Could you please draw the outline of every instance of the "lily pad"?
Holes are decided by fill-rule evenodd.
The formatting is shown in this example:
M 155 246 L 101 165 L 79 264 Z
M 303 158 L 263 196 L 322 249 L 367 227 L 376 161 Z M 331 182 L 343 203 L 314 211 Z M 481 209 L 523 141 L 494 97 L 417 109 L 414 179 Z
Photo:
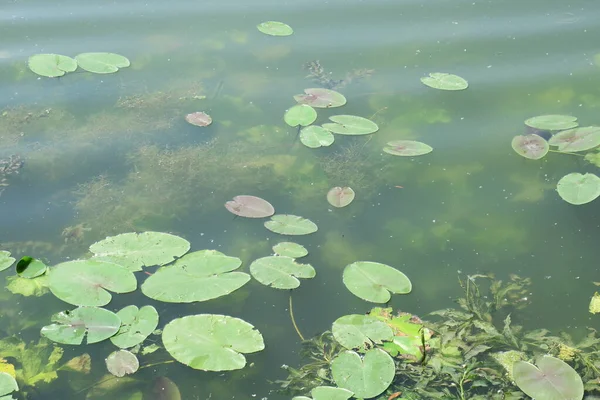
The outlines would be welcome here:
M 117 72 L 121 68 L 130 67 L 130 61 L 125 57 L 119 54 L 103 52 L 91 52 L 89 53 L 82 53 L 76 56 L 75 58 L 79 66 L 83 69 L 87 71 L 100 74 L 104 74 Z
M 77 61 L 71 57 L 55 54 L 38 54 L 30 57 L 28 61 L 29 69 L 36 74 L 47 77 L 58 77 L 62 76 L 66 73 L 75 71 L 77 68 Z
M 430 153 L 433 149 L 432 147 L 424 143 L 416 141 L 408 140 L 397 140 L 388 142 L 383 149 L 383 151 L 389 154 L 400 156 L 418 156 Z
M 212 122 L 212 118 L 207 114 L 203 112 L 195 112 L 186 115 L 185 120 L 189 123 L 193 125 L 201 127 L 205 127 L 211 124 Z
M 262 218 L 272 216 L 275 211 L 274 207 L 267 201 L 259 197 L 248 195 L 239 195 L 232 198 L 234 199 L 225 203 L 225 207 L 232 213 L 239 216 L 251 218 Z
M 412 284 L 406 275 L 392 267 L 381 263 L 365 261 L 359 261 L 351 264 L 345 267 L 343 274 L 343 281 L 350 292 L 367 301 L 378 303 L 385 303 L 389 301 L 391 297 L 390 293 L 397 294 L 408 294 L 412 289 Z
M 596 147 L 600 145 L 600 127 L 591 126 L 589 127 L 580 127 L 559 132 L 550 138 L 549 144 L 553 146 L 558 146 L 558 151 L 569 152 L 575 152 L 588 150 Z
M 600 293 L 596 292 L 595 292 L 591 300 L 590 301 L 589 308 L 589 312 L 593 314 L 595 314 L 600 313 Z
M 88 260 L 78 260 L 62 263 L 52 268 L 49 281 L 50 290 L 58 298 L 70 304 L 81 306 L 102 306 L 108 304 L 111 300 L 111 295 L 108 291 L 119 293 L 126 293 L 134 291 L 137 287 L 137 282 L 133 273 L 120 265 L 109 262 L 92 259 Z
M 293 29 L 288 25 L 284 23 L 276 21 L 267 21 L 261 23 L 257 25 L 257 29 L 261 32 L 268 35 L 275 36 L 288 36 L 293 34 Z
M 262 335 L 249 323 L 240 319 L 224 315 L 210 314 L 200 314 L 175 319 L 166 325 L 163 331 L 162 338 L 165 349 L 178 361 L 195 369 L 209 371 L 220 371 L 242 369 L 247 361 L 242 353 L 253 353 L 263 350 L 265 346 Z
M 339 208 L 344 207 L 348 205 L 353 201 L 355 197 L 355 193 L 353 189 L 349 187 L 334 187 L 328 191 L 327 196 L 327 201 L 333 206 Z
M 366 352 L 363 358 L 354 351 L 346 351 L 339 354 L 331 363 L 331 371 L 335 382 L 338 387 L 347 389 L 353 392 L 355 398 L 372 398 L 382 393 L 389 387 L 393 380 L 395 375 L 395 365 L 393 360 L 389 354 L 380 349 L 373 349 Z
M 465 79 L 459 76 L 447 73 L 430 73 L 428 77 L 422 77 L 421 80 L 422 83 L 430 87 L 435 89 L 446 90 L 454 91 L 467 89 L 468 83 Z
M 170 379 L 164 376 L 155 378 L 151 387 L 143 398 L 145 400 L 181 400 L 181 396 L 180 391 L 177 385 Z
M 11 257 L 11 253 L 7 251 L 0 251 L 0 271 L 6 270 L 7 269 L 13 265 L 16 260 L 15 258 Z
M 309 126 L 304 128 L 300 132 L 300 139 L 301 143 L 310 148 L 317 148 L 326 146 L 330 146 L 334 141 L 334 135 L 328 130 L 322 127 L 318 126 Z
M 570 204 L 579 205 L 588 203 L 596 199 L 600 194 L 600 179 L 597 175 L 590 173 L 583 174 L 577 173 L 571 173 L 560 179 L 557 185 L 557 191 L 561 198 Z
M 312 399 L 308 397 L 304 396 L 296 396 L 291 400 L 348 400 L 353 396 L 353 392 L 346 389 L 334 387 L 326 386 L 319 386 L 312 389 L 311 392 Z
M 145 306 L 140 309 L 134 305 L 129 305 L 117 312 L 117 316 L 121 319 L 121 325 L 116 335 L 110 338 L 111 342 L 116 346 L 123 349 L 133 347 L 141 343 L 155 330 L 158 325 L 159 317 L 158 313 L 154 307 L 150 306 Z
M 315 121 L 317 117 L 317 113 L 314 108 L 308 105 L 304 104 L 300 104 L 292 107 L 286 111 L 284 117 L 284 121 L 290 126 L 295 127 L 299 125 L 303 126 L 307 126 L 311 124 Z
M 559 359 L 549 356 L 543 356 L 537 359 L 537 367 L 530 363 L 523 361 L 518 361 L 513 364 L 513 375 L 516 385 L 526 394 L 531 397 L 536 399 L 553 400 L 582 400 L 584 393 L 584 388 L 582 380 L 575 370 L 563 361 Z
M 90 344 L 99 342 L 108 338 L 117 333 L 121 324 L 120 318 L 114 313 L 105 309 L 94 307 L 79 307 L 71 311 L 66 311 L 53 315 L 52 320 L 53 324 L 45 326 L 41 329 L 41 335 L 55 342 L 72 345 L 78 345 L 84 343 Z
M 242 272 L 231 272 L 241 266 L 242 262 L 239 258 L 231 257 L 214 250 L 201 250 L 186 255 L 170 266 L 161 268 L 146 280 L 141 287 L 143 293 L 150 298 L 160 301 L 174 303 L 187 303 L 199 301 L 204 301 L 220 297 L 231 293 L 243 286 L 250 280 L 250 276 Z
M 19 390 L 18 385 L 16 381 L 12 376 L 5 372 L 0 372 L 0 396 L 9 396 L 5 399 L 12 399 L 11 393 Z
M 549 152 L 549 143 L 542 137 L 536 134 L 530 134 L 528 135 L 520 135 L 513 138 L 511 145 L 514 151 L 521 156 L 529 159 L 536 160 L 543 158 Z
M 94 254 L 94 258 L 113 262 L 124 266 L 133 271 L 141 271 L 143 266 L 164 265 L 185 254 L 190 248 L 190 243 L 186 240 L 180 237 L 166 233 L 156 232 L 133 233 L 121 234 L 104 239 L 91 245 L 89 250 Z
M 121 377 L 135 373 L 139 368 L 139 362 L 136 356 L 132 353 L 126 350 L 119 350 L 111 353 L 105 360 L 108 371 L 114 376 Z
M 45 264 L 39 260 L 28 256 L 23 256 L 18 262 L 16 266 L 16 271 L 18 275 L 22 278 L 32 279 L 36 277 L 40 276 L 46 272 L 47 268 Z
M 555 131 L 569 129 L 574 128 L 578 126 L 577 117 L 566 115 L 543 115 L 530 118 L 525 121 L 526 125 L 540 130 Z
M 272 247 L 275 253 L 280 256 L 285 256 L 295 258 L 300 258 L 308 255 L 307 249 L 303 246 L 299 244 L 291 242 L 281 242 Z
M 255 279 L 264 285 L 279 289 L 293 289 L 299 287 L 300 281 L 296 278 L 313 278 L 316 274 L 314 268 L 308 264 L 300 264 L 296 262 L 294 258 L 283 256 L 270 256 L 256 259 L 250 266 L 250 272 Z
M 299 103 L 308 105 L 317 108 L 330 108 L 339 107 L 345 105 L 347 100 L 342 94 L 330 89 L 320 88 L 309 88 L 304 90 L 305 94 L 294 95 L 294 99 Z
M 316 232 L 318 229 L 317 225 L 305 218 L 299 216 L 287 214 L 278 214 L 273 216 L 272 216 L 270 221 L 266 221 L 264 224 L 266 228 L 273 232 L 285 235 L 307 235 Z
M 370 120 L 362 117 L 350 115 L 335 115 L 328 118 L 334 123 L 326 123 L 322 125 L 322 127 L 336 134 L 351 135 L 362 135 L 374 133 L 379 129 L 377 124 Z
M 348 349 L 352 349 L 357 348 L 363 351 L 375 344 L 380 344 L 393 338 L 393 331 L 387 324 L 374 317 L 367 315 L 352 314 L 340 317 L 332 324 L 332 332 L 334 337 L 340 344 Z

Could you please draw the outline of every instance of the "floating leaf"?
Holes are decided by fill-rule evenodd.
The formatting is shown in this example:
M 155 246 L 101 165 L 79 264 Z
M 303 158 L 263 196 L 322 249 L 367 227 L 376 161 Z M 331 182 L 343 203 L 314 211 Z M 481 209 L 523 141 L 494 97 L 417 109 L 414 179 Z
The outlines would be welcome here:
M 146 296 L 159 301 L 175 303 L 186 303 L 209 300 L 229 294 L 246 284 L 251 279 L 248 274 L 241 272 L 231 272 L 240 267 L 242 262 L 239 258 L 227 256 L 220 252 L 213 250 L 201 250 L 186 255 L 170 266 L 161 268 L 146 280 L 141 287 L 142 291 Z
M 426 154 L 430 153 L 433 149 L 432 147 L 424 143 L 416 141 L 408 140 L 397 140 L 388 142 L 383 149 L 383 151 L 389 154 L 400 156 L 417 156 Z
M 334 135 L 328 130 L 322 127 L 318 126 L 309 126 L 304 128 L 300 132 L 300 141 L 306 146 L 310 148 L 317 148 L 325 146 L 330 146 L 334 141 Z
M 60 312 L 52 317 L 53 324 L 45 326 L 41 329 L 41 335 L 53 341 L 64 344 L 78 345 L 84 342 L 88 344 L 96 343 L 106 339 L 118 332 L 121 322 L 118 316 L 114 313 L 105 309 L 94 307 L 79 307 L 71 311 Z
M 268 35 L 275 36 L 288 36 L 293 34 L 293 29 L 288 25 L 284 23 L 276 21 L 267 21 L 257 25 L 258 30 L 263 33 Z
M 11 257 L 11 253 L 7 251 L 0 251 L 0 271 L 2 271 L 8 269 L 16 260 L 15 258 Z
M 15 294 L 20 294 L 24 296 L 34 296 L 39 297 L 49 292 L 49 276 L 45 274 L 34 279 L 22 278 L 16 275 L 10 276 L 6 278 L 7 282 L 6 289 Z
M 292 107 L 286 111 L 284 116 L 284 120 L 289 126 L 295 127 L 299 125 L 303 126 L 307 126 L 311 124 L 316 120 L 317 116 L 317 112 L 311 106 L 303 104 L 299 104 Z
M 565 115 L 543 115 L 527 119 L 525 122 L 526 125 L 540 130 L 555 131 L 569 129 L 574 128 L 578 126 L 577 119 L 576 117 Z
M 178 361 L 195 369 L 210 371 L 234 370 L 244 368 L 247 359 L 240 353 L 253 353 L 264 349 L 264 343 L 262 335 L 249 323 L 240 319 L 224 315 L 208 314 L 200 314 L 175 319 L 166 325 L 163 331 L 162 338 L 166 350 Z
M 273 247 L 273 251 L 277 254 L 281 256 L 285 256 L 295 258 L 300 258 L 306 256 L 308 253 L 307 249 L 303 246 L 299 244 L 291 242 L 281 242 L 274 246 Z
M 271 217 L 271 220 L 264 223 L 266 228 L 273 232 L 285 235 L 307 235 L 316 232 L 318 229 L 317 225 L 305 218 L 298 216 L 287 214 L 279 214 Z
M 430 73 L 428 77 L 422 77 L 421 80 L 422 83 L 430 87 L 435 89 L 455 91 L 458 90 L 465 90 L 468 86 L 468 82 L 463 78 L 459 76 L 447 73 Z
M 157 232 L 144 232 L 142 233 L 126 233 L 110 237 L 95 243 L 90 246 L 90 251 L 94 254 L 94 258 L 110 261 L 124 266 L 133 271 L 141 271 L 143 266 L 164 265 L 185 254 L 190 248 L 190 243 L 186 240 L 177 236 L 165 233 Z
M 185 120 L 189 123 L 196 126 L 203 127 L 210 125 L 212 122 L 212 118 L 207 114 L 203 112 L 195 112 L 186 115 Z
M 109 262 L 92 259 L 88 260 L 78 260 L 62 263 L 54 267 L 50 273 L 49 286 L 52 293 L 61 300 L 74 305 L 83 306 L 103 306 L 110 302 L 111 296 L 108 290 L 117 293 L 126 293 L 134 291 L 137 287 L 137 282 L 133 273 L 120 265 Z
M 573 368 L 561 360 L 550 356 L 543 356 L 537 359 L 537 367 L 529 362 L 522 361 L 518 361 L 513 364 L 513 374 L 516 385 L 526 394 L 531 397 L 536 399 L 559 400 L 582 400 L 584 393 L 584 386 L 581 378 Z
M 46 265 L 42 262 L 34 258 L 27 256 L 23 256 L 18 262 L 16 266 L 16 271 L 19 277 L 23 278 L 32 279 L 41 275 L 45 273 L 47 269 Z
M 77 61 L 71 57 L 55 54 L 38 54 L 29 57 L 28 64 L 30 70 L 39 75 L 47 77 L 58 77 L 62 76 L 67 72 L 74 72 L 77 68 Z
M 326 123 L 322 125 L 322 127 L 334 133 L 348 135 L 363 135 L 373 133 L 379 129 L 376 123 L 368 119 L 361 117 L 349 115 L 335 115 L 328 118 L 334 123 Z
M 139 368 L 139 362 L 136 356 L 132 353 L 126 350 L 119 350 L 111 353 L 105 360 L 108 371 L 114 376 L 121 377 L 135 373 Z
M 0 396 L 7 396 L 6 399 L 12 399 L 11 393 L 19 390 L 18 385 L 14 377 L 5 372 L 0 372 Z
M 233 200 L 226 202 L 225 207 L 232 213 L 239 216 L 251 218 L 261 218 L 268 217 L 274 214 L 275 211 L 273 206 L 267 201 L 259 197 L 248 195 L 238 195 L 233 198 Z
M 595 314 L 600 313 L 600 294 L 597 292 L 595 292 L 590 302 L 589 307 L 589 312 L 593 314 Z
M 175 383 L 168 378 L 163 376 L 155 378 L 152 385 L 150 391 L 142 398 L 145 400 L 181 400 L 181 395 L 179 389 Z
M 82 53 L 76 56 L 75 58 L 80 67 L 85 70 L 90 72 L 102 74 L 112 73 L 116 72 L 121 68 L 130 67 L 130 61 L 125 57 L 119 54 L 102 52 L 91 52 L 89 53 Z
M 134 305 L 130 305 L 120 310 L 117 314 L 121 321 L 121 325 L 117 334 L 110 338 L 113 344 L 120 348 L 129 348 L 137 345 L 143 342 L 157 327 L 159 319 L 158 313 L 154 307 L 150 306 L 145 306 L 140 309 Z
M 264 285 L 279 289 L 293 289 L 299 287 L 300 281 L 296 278 L 313 278 L 316 274 L 314 268 L 308 264 L 300 264 L 296 262 L 294 258 L 283 256 L 270 256 L 256 259 L 250 266 L 250 272 L 255 279 Z
M 596 199 L 600 194 L 600 178 L 594 174 L 590 173 L 583 174 L 577 173 L 571 173 L 561 178 L 557 185 L 557 191 L 561 198 L 570 204 L 579 205 L 588 203 Z
M 348 400 L 353 396 L 353 392 L 346 389 L 334 387 L 324 386 L 319 386 L 312 389 L 311 392 L 312 399 L 308 397 L 304 396 L 296 396 L 291 400 Z
M 327 196 L 327 201 L 333 206 L 339 208 L 344 207 L 348 205 L 353 201 L 355 197 L 355 193 L 353 189 L 349 187 L 334 187 L 328 191 Z
M 393 331 L 387 324 L 369 315 L 364 315 L 352 314 L 340 317 L 332 324 L 332 333 L 335 339 L 343 346 L 349 349 L 357 348 L 364 351 L 368 345 L 379 344 L 383 341 L 387 341 L 393 339 Z
M 350 264 L 345 267 L 343 274 L 343 281 L 350 292 L 367 301 L 378 303 L 385 303 L 389 301 L 391 297 L 390 292 L 396 294 L 408 294 L 412 289 L 412 285 L 409 279 L 401 272 L 387 265 L 375 262 L 361 261 Z
M 308 105 L 317 108 L 333 108 L 342 106 L 346 104 L 346 98 L 342 94 L 332 90 L 323 88 L 309 88 L 304 90 L 305 94 L 294 95 L 294 99 L 299 103 Z
M 393 380 L 395 375 L 395 365 L 393 360 L 388 353 L 380 349 L 373 349 L 366 352 L 363 358 L 354 351 L 346 351 L 339 354 L 331 363 L 331 371 L 335 382 L 338 387 L 344 388 L 353 392 L 355 398 L 371 398 L 377 396 L 385 391 L 389 387 Z
M 543 158 L 549 152 L 549 143 L 543 138 L 536 134 L 530 134 L 528 135 L 522 135 L 516 136 L 512 139 L 511 146 L 516 153 L 526 158 L 536 160 Z
M 596 147 L 600 145 L 600 127 L 589 126 L 591 127 L 581 127 L 562 131 L 552 136 L 548 142 L 553 146 L 558 146 L 558 151 L 569 152 L 575 152 L 588 150 Z

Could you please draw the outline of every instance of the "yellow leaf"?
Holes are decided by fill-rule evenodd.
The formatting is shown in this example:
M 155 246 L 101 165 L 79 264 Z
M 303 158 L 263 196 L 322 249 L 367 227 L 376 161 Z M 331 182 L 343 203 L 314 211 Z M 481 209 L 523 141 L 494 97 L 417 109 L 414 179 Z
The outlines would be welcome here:
M 14 378 L 16 378 L 15 366 L 9 363 L 5 360 L 6 359 L 0 358 L 0 372 L 2 372 L 6 373 L 10 375 Z
M 589 309 L 590 313 L 594 314 L 599 313 L 600 313 L 600 294 L 596 291 L 590 302 Z

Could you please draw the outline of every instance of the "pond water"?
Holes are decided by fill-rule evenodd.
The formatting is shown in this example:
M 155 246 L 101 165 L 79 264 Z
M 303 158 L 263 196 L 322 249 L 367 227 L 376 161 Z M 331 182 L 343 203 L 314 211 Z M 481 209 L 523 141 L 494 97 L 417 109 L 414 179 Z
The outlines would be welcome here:
M 575 115 L 582 126 L 600 125 L 600 5 L 597 0 L 545 1 L 472 1 L 307 0 L 299 2 L 266 0 L 142 1 L 6 0 L 0 10 L 0 159 L 23 161 L 18 173 L 7 174 L 0 201 L 0 250 L 10 251 L 15 259 L 27 255 L 44 260 L 48 265 L 88 256 L 89 245 L 108 236 L 131 231 L 171 232 L 190 241 L 192 250 L 214 249 L 243 260 L 243 272 L 257 258 L 272 254 L 271 246 L 287 239 L 303 244 L 310 254 L 301 261 L 313 265 L 318 274 L 293 291 L 294 313 L 299 329 L 307 338 L 329 329 L 336 318 L 349 313 L 364 313 L 374 306 L 348 292 L 341 279 L 343 268 L 354 261 L 379 261 L 403 271 L 414 285 L 411 294 L 393 296 L 389 306 L 422 316 L 450 305 L 462 293 L 457 274 L 492 274 L 504 280 L 511 274 L 532 278 L 529 307 L 514 318 L 527 328 L 574 331 L 599 324 L 587 310 L 598 276 L 597 247 L 600 222 L 600 199 L 578 207 L 561 200 L 555 189 L 559 179 L 570 172 L 597 173 L 599 168 L 577 156 L 553 153 L 538 161 L 522 158 L 511 149 L 511 138 L 525 133 L 524 120 L 541 114 Z M 202 372 L 177 363 L 159 363 L 170 358 L 166 352 L 140 357 L 142 364 L 158 363 L 133 375 L 142 387 L 158 376 L 167 376 L 178 385 L 184 399 L 286 399 L 272 382 L 287 376 L 281 365 L 299 365 L 300 340 L 289 318 L 289 291 L 270 289 L 253 280 L 232 295 L 202 303 L 168 304 L 149 299 L 139 292 L 114 297 L 107 308 L 116 311 L 129 304 L 156 306 L 160 316 L 159 328 L 178 316 L 206 313 L 226 314 L 249 321 L 263 334 L 266 350 L 247 356 L 249 367 L 235 372 Z M 339 90 L 348 100 L 341 109 L 318 109 L 317 125 L 336 113 L 363 116 L 379 124 L 378 133 L 362 136 L 336 135 L 333 145 L 313 150 L 304 146 L 282 116 L 295 102 L 293 96 L 330 79 L 343 79 L 355 77 Z M 49 294 L 27 297 L 4 290 L 0 298 L 0 335 L 35 341 L 53 313 L 73 308 Z M 131 61 L 131 67 L 106 75 L 77 71 L 58 78 L 38 77 L 27 68 L 28 57 L 42 52 L 72 56 L 95 51 L 120 53 Z M 258 195 L 273 204 L 277 212 L 303 216 L 318 224 L 319 231 L 308 236 L 285 237 L 264 229 L 263 220 L 234 217 L 222 205 L 238 194 Z M 86 352 L 92 356 L 92 372 L 83 385 L 65 373 L 49 384 L 40 384 L 32 399 L 86 399 L 86 387 L 106 374 L 104 359 L 115 347 L 108 341 L 86 347 L 65 346 L 65 359 Z M 395 157 L 381 151 L 387 142 L 400 139 L 419 140 L 433 147 L 432 153 L 418 157 Z M 461 91 L 434 90 L 419 81 L 430 72 L 448 72 L 468 79 L 469 89 Z M 333 186 L 351 186 L 357 198 L 346 208 L 334 208 L 326 202 L 326 192 Z M 259 32 L 255 25 L 268 20 L 283 21 L 295 29 L 292 36 L 274 37 Z M 184 120 L 186 113 L 206 111 L 214 121 L 209 127 L 195 127 Z M 312 69 L 324 68 L 320 83 L 306 77 Z M 15 274 L 14 268 L 1 272 L 2 280 Z M 148 275 L 136 275 L 140 284 Z

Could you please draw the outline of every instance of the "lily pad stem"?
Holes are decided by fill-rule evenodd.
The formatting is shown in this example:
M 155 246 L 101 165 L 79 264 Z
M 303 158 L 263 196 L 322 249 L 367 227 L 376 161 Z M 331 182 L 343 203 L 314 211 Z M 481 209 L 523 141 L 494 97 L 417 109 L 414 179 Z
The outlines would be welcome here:
M 585 157 L 585 155 L 576 153 L 560 151 L 558 150 L 547 150 L 550 152 L 558 153 L 562 154 L 573 155 L 583 157 Z
M 305 339 L 299 330 L 294 318 L 292 300 L 292 294 L 290 290 L 289 304 L 289 308 L 291 320 L 294 327 L 298 335 L 302 341 L 305 341 Z

